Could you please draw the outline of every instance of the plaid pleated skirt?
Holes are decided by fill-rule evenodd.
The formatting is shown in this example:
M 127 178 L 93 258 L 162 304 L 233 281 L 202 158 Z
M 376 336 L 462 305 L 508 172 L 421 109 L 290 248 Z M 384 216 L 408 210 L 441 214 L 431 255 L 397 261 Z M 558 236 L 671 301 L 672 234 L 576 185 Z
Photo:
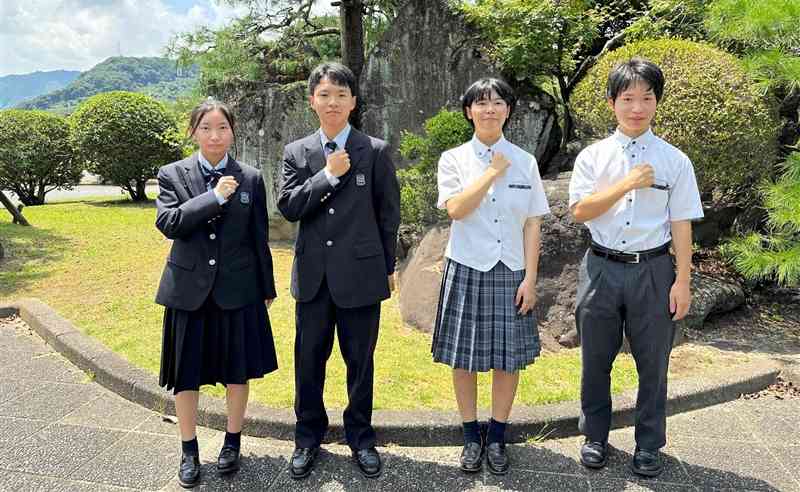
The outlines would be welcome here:
M 532 363 L 541 351 L 537 322 L 533 311 L 520 316 L 514 302 L 517 290 L 524 277 L 524 270 L 512 271 L 500 261 L 487 273 L 476 270 L 447 258 L 443 275 L 432 345 L 433 361 L 472 372 L 484 372 L 495 369 L 511 372 L 517 371 Z

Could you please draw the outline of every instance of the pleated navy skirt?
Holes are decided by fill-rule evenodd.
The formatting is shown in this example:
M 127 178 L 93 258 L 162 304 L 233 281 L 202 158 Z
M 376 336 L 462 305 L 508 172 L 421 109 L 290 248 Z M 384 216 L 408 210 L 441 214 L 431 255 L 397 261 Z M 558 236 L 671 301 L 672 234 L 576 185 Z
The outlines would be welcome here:
M 265 304 L 261 302 L 233 310 L 223 310 L 209 297 L 197 311 L 187 311 L 170 308 L 165 309 L 163 325 L 163 340 L 159 384 L 168 390 L 173 389 L 175 394 L 187 390 L 198 390 L 201 385 L 230 384 L 244 384 L 250 379 L 259 378 L 277 369 L 277 360 L 271 328 Z

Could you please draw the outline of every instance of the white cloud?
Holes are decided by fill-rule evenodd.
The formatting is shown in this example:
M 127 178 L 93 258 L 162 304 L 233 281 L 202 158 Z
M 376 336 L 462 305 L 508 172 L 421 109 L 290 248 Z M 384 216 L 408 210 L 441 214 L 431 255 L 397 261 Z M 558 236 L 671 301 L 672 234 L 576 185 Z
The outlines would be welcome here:
M 169 7 L 166 0 L 0 0 L 0 76 L 16 73 L 58 69 L 85 70 L 111 56 L 121 54 L 125 56 L 159 56 L 163 54 L 163 48 L 174 34 L 192 30 L 200 25 L 219 26 L 237 15 L 236 10 L 209 0 L 198 1 L 192 7 L 181 12 Z

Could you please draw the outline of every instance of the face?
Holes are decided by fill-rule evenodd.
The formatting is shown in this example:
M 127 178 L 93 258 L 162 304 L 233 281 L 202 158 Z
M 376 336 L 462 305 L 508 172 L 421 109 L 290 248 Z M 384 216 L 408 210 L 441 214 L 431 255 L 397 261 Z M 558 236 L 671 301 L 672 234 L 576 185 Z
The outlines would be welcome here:
M 486 133 L 497 134 L 501 133 L 505 122 L 508 117 L 509 106 L 493 89 L 487 98 L 475 101 L 467 108 L 467 117 L 474 122 L 476 133 Z
M 192 136 L 193 140 L 197 143 L 202 153 L 207 159 L 218 162 L 228 151 L 232 143 L 234 138 L 232 129 L 225 116 L 220 110 L 216 109 L 205 114 L 201 119 Z
M 310 104 L 320 119 L 321 126 L 326 128 L 337 129 L 344 128 L 348 120 L 350 114 L 356 106 L 356 97 L 352 95 L 350 88 L 347 86 L 340 86 L 332 82 L 325 76 L 315 88 L 313 93 L 310 97 Z
M 657 104 L 656 97 L 649 85 L 643 82 L 637 82 L 618 94 L 616 100 L 608 99 L 609 106 L 614 111 L 619 128 L 623 133 L 630 137 L 636 137 L 647 131 L 656 112 Z

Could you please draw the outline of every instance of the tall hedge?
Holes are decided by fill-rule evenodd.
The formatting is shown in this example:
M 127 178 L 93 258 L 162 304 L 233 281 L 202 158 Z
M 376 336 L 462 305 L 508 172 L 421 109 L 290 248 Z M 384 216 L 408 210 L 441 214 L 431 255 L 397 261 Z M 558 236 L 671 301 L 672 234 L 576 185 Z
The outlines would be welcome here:
M 757 90 L 754 83 L 745 73 L 739 60 L 709 45 L 681 40 L 662 39 L 638 42 L 613 51 L 602 57 L 577 86 L 571 100 L 581 135 L 602 138 L 609 134 L 616 125 L 613 114 L 605 99 L 606 78 L 615 65 L 634 57 L 642 57 L 660 65 L 666 78 L 665 94 L 659 105 L 653 124 L 654 132 L 685 152 L 693 162 L 701 191 L 706 198 L 712 197 L 716 202 L 730 202 L 749 194 L 760 180 L 772 172 L 776 160 L 778 119 L 777 112 Z
M 58 187 L 70 188 L 79 182 L 82 169 L 73 158 L 73 152 L 69 137 L 69 126 L 63 117 L 42 111 L 16 110 L 0 110 L 0 189 L 12 190 L 25 205 L 39 205 L 44 203 L 46 193 Z
M 87 163 L 90 170 L 98 174 L 106 180 L 125 189 L 135 201 L 146 200 L 145 185 L 148 179 L 154 178 L 159 167 L 182 157 L 182 141 L 175 123 L 163 104 L 148 96 L 136 93 L 118 91 L 100 94 L 87 99 L 70 117 L 73 139 L 77 152 Z

